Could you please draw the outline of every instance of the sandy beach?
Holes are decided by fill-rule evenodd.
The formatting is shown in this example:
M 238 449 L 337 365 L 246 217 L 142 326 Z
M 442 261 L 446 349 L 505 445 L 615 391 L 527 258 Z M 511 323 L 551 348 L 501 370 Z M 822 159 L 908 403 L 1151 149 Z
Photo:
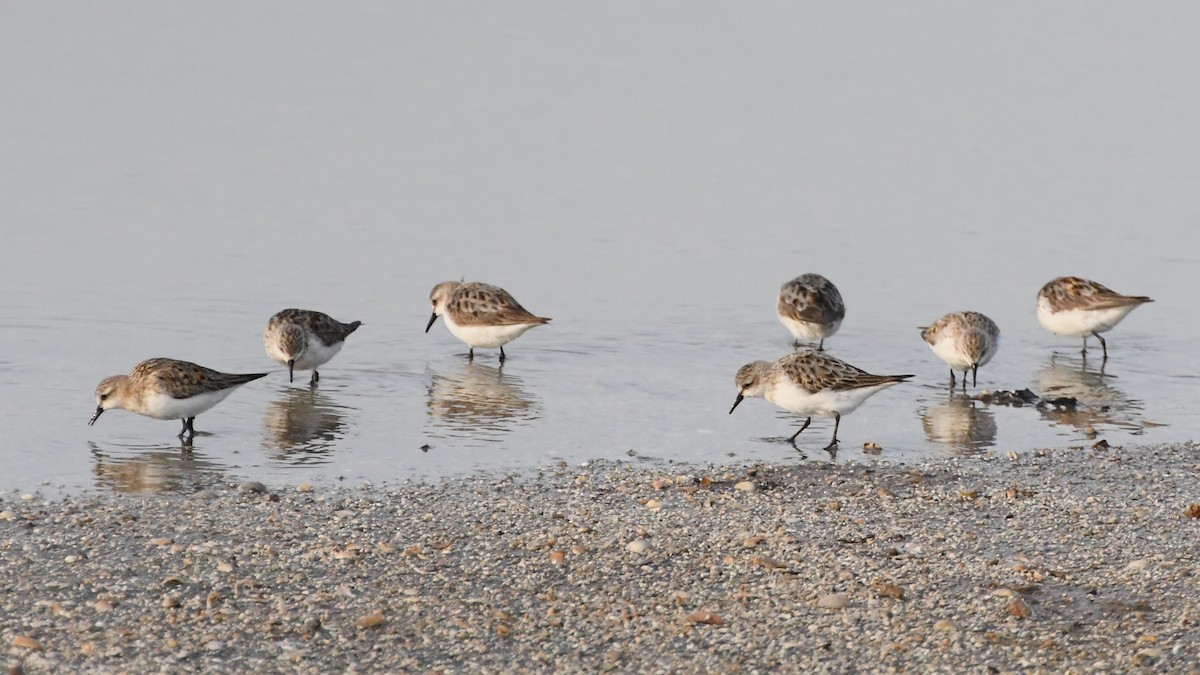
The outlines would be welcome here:
M 242 484 L 186 496 L 101 494 L 49 499 L 11 492 L 0 498 L 0 634 L 6 672 L 367 672 L 508 671 L 727 672 L 1200 672 L 1200 445 L 1186 443 L 1167 446 L 1057 449 L 915 463 L 682 466 L 639 461 L 550 467 L 534 474 L 354 488 Z

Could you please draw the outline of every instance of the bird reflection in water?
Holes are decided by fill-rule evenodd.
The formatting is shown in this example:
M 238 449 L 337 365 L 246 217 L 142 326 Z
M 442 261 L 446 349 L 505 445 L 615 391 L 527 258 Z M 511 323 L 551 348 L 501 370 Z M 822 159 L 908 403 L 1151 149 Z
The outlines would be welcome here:
M 932 442 L 949 446 L 955 450 L 957 454 L 974 454 L 994 446 L 997 434 L 997 425 L 993 414 L 985 405 L 974 400 L 969 396 L 952 391 L 946 401 L 940 404 L 931 406 L 922 413 L 922 423 L 927 438 Z
M 1113 425 L 1136 434 L 1144 433 L 1142 402 L 1129 397 L 1114 385 L 1116 377 L 1105 372 L 1106 364 L 1096 367 L 1089 360 L 1055 355 L 1036 373 L 1035 388 L 1043 400 L 1075 399 L 1075 407 L 1047 405 L 1041 408 L 1042 417 L 1057 424 L 1074 427 L 1085 431 L 1099 423 Z
M 88 443 L 93 459 L 93 471 L 98 487 L 120 493 L 190 493 L 227 482 L 226 467 L 210 460 L 193 444 L 173 445 L 120 446 L 112 450 L 104 450 L 94 442 Z
M 338 441 L 343 435 L 345 408 L 334 403 L 324 390 L 311 387 L 280 387 L 277 398 L 269 404 L 264 419 L 265 434 L 263 444 L 268 453 L 275 459 L 289 464 L 322 464 L 330 461 L 330 455 Z
M 541 410 L 540 401 L 525 392 L 520 378 L 505 373 L 500 369 L 472 361 L 449 373 L 432 375 L 429 386 L 428 419 L 436 430 L 433 435 L 446 437 L 453 436 L 497 441 L 501 435 L 539 418 Z

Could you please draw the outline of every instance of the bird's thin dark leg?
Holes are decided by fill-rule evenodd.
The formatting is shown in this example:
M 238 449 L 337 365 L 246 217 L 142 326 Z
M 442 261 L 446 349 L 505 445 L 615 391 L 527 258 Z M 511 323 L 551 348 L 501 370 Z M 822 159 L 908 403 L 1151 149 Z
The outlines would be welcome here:
M 188 430 L 188 422 L 186 418 L 181 418 L 182 426 L 180 433 L 178 435 L 179 438 L 183 438 L 187 434 Z
M 1102 336 L 1098 332 L 1093 332 L 1093 336 L 1097 338 L 1100 342 L 1102 346 L 1103 354 L 1103 361 L 1106 362 L 1108 357 L 1107 358 L 1107 353 L 1106 342 Z
M 797 350 L 800 348 L 801 344 L 799 340 L 794 338 L 793 342 L 792 347 L 793 345 L 793 350 Z
M 818 347 L 818 351 L 824 351 L 823 344 L 823 337 L 819 342 Z
M 1081 354 L 1084 360 L 1086 360 L 1087 351 L 1086 344 L 1086 336 L 1084 336 L 1083 339 Z
M 319 375 L 318 371 L 314 369 L 312 376 L 310 380 L 310 385 L 316 385 L 319 381 Z
M 789 440 L 794 446 L 795 441 L 799 434 L 805 430 L 809 426 L 811 422 L 812 417 L 809 417 L 796 433 L 791 437 L 790 436 Z
M 191 417 L 189 418 L 182 418 L 182 428 L 178 437 L 185 440 L 186 442 L 190 442 L 195 435 L 194 425 L 193 427 L 195 417 Z
M 952 390 L 957 382 L 954 371 L 951 367 L 950 372 L 950 386 Z
M 840 414 L 834 410 L 832 414 L 833 414 L 835 421 L 835 427 L 832 440 L 828 446 L 824 450 L 831 451 L 837 448 L 838 444 L 837 432 L 840 425 Z
M 500 355 L 499 360 L 501 365 L 502 364 L 506 361 L 506 356 L 502 345 L 500 348 Z
M 972 387 L 977 387 L 977 370 L 978 366 L 973 364 L 972 369 Z M 964 375 L 964 387 L 965 385 L 965 373 Z
M 473 360 L 473 347 L 470 347 L 469 350 L 468 359 L 469 363 L 474 361 Z

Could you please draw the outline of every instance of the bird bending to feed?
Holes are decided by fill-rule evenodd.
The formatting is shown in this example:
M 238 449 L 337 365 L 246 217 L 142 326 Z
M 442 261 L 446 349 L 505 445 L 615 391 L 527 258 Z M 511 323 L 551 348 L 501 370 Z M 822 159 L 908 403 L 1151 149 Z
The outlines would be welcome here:
M 1086 357 L 1086 341 L 1088 336 L 1094 336 L 1102 344 L 1103 360 L 1107 360 L 1107 347 L 1104 338 L 1099 334 L 1112 329 L 1130 312 L 1137 307 L 1154 300 L 1145 296 L 1128 296 L 1117 293 L 1099 283 L 1072 276 L 1065 276 L 1050 281 L 1039 290 L 1037 301 L 1037 314 L 1039 321 L 1046 329 L 1055 334 L 1083 338 L 1082 354 Z
M 89 422 L 89 427 L 108 409 L 117 408 L 157 419 L 180 419 L 184 424 L 178 437 L 190 440 L 196 433 L 193 426 L 195 417 L 213 407 L 240 386 L 264 376 L 268 373 L 242 374 L 222 373 L 190 362 L 165 358 L 153 358 L 141 362 L 127 375 L 115 375 L 103 379 L 96 388 L 97 407 Z
M 510 294 L 501 288 L 483 283 L 473 282 L 446 281 L 438 284 L 432 289 L 430 296 L 433 312 L 425 329 L 427 333 L 439 316 L 444 316 L 446 325 L 451 334 L 469 346 L 469 360 L 473 360 L 474 348 L 500 348 L 500 364 L 505 362 L 506 357 L 503 346 L 533 327 L 548 323 L 551 319 L 534 315 L 521 306 Z
M 844 303 L 836 286 L 826 278 L 818 274 L 803 274 L 782 285 L 777 302 L 777 314 L 781 322 L 792 333 L 794 340 L 793 346 L 799 348 L 801 341 L 817 343 L 817 350 L 823 350 L 823 340 L 836 333 L 845 315 Z
M 977 369 L 989 362 L 998 350 L 1000 331 L 997 325 L 988 317 L 978 312 L 964 311 L 946 314 L 929 326 L 921 328 L 921 337 L 927 342 L 934 353 L 950 367 L 950 387 L 955 385 L 955 370 L 963 371 L 963 389 L 966 390 L 966 372 L 972 372 L 972 387 L 977 385 Z
M 284 309 L 271 317 L 264 332 L 264 345 L 269 358 L 289 368 L 289 381 L 294 381 L 294 370 L 313 370 L 309 384 L 316 384 L 320 380 L 317 368 L 331 360 L 341 349 L 347 337 L 362 325 L 361 321 L 342 323 L 321 312 L 298 309 Z
M 854 411 L 869 397 L 886 388 L 909 379 L 913 375 L 874 375 L 833 357 L 819 352 L 807 350 L 785 356 L 774 362 L 756 361 L 740 368 L 735 377 L 738 394 L 730 413 L 747 397 L 762 397 L 784 409 L 808 417 L 802 426 L 789 440 L 793 444 L 800 433 L 810 425 L 813 416 L 832 417 L 835 421 L 833 437 L 826 450 L 837 448 L 837 435 L 841 416 Z

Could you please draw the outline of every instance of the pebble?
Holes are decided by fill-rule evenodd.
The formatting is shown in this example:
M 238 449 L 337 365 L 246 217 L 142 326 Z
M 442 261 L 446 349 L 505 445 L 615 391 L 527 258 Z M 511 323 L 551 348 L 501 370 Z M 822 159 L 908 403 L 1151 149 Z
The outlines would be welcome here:
M 721 617 L 713 612 L 703 610 L 699 610 L 689 614 L 686 618 L 690 623 L 713 625 L 719 625 L 723 623 Z
M 849 606 L 849 596 L 845 593 L 839 592 L 826 594 L 819 597 L 816 606 L 827 609 L 841 609 Z
M 258 494 L 267 492 L 267 488 L 263 483 L 256 481 L 242 482 L 237 488 L 237 492 L 245 494 Z
M 754 491 L 756 488 L 755 483 L 751 481 L 740 481 L 734 485 L 734 489 L 740 491 Z
M 644 539 L 635 539 L 627 544 L 625 548 L 628 551 L 635 554 L 640 554 L 644 553 L 649 549 L 650 545 L 648 541 Z
M 296 486 L 296 491 L 300 493 L 309 493 L 312 489 L 312 485 L 308 483 L 302 483 Z

